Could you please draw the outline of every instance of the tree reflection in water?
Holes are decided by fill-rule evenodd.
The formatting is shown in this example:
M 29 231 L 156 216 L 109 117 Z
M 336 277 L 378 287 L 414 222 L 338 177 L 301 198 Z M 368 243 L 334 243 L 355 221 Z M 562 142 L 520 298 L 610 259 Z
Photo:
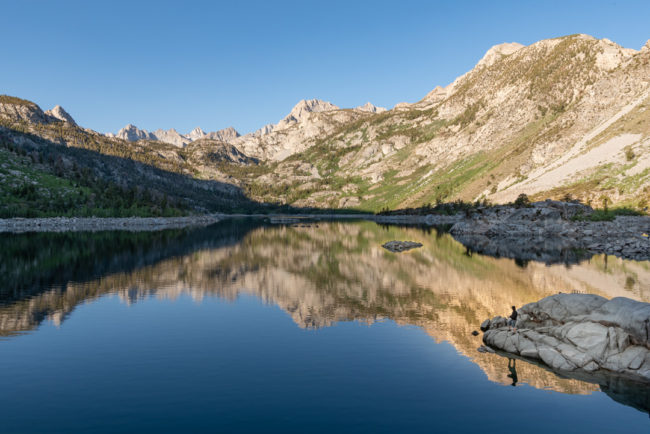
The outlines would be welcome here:
M 648 396 L 621 379 L 594 381 L 585 378 L 560 376 L 534 364 L 509 362 L 505 372 L 499 355 L 477 353 L 482 338 L 471 334 L 482 320 L 502 311 L 505 306 L 522 305 L 566 289 L 599 294 L 607 297 L 624 296 L 645 301 L 650 301 L 650 263 L 626 261 L 614 257 L 596 256 L 575 265 L 546 264 L 533 261 L 498 258 L 482 255 L 456 241 L 444 231 L 380 225 L 370 222 L 321 222 L 317 224 L 273 225 L 263 220 L 227 220 L 207 228 L 143 233 L 113 233 L 27 234 L 2 236 L 0 253 L 0 333 L 5 336 L 34 329 L 45 319 L 60 323 L 81 303 L 109 294 L 116 294 L 129 304 L 150 296 L 172 298 L 186 293 L 199 300 L 209 295 L 233 300 L 240 294 L 252 294 L 285 310 L 300 328 L 326 327 L 338 321 L 361 321 L 371 323 L 384 318 L 421 327 L 437 342 L 447 341 L 481 368 L 490 380 L 506 385 L 526 383 L 534 387 L 575 394 L 584 394 L 600 388 L 615 400 L 648 411 Z M 409 240 L 422 243 L 424 247 L 397 254 L 382 249 L 381 244 L 391 240 Z

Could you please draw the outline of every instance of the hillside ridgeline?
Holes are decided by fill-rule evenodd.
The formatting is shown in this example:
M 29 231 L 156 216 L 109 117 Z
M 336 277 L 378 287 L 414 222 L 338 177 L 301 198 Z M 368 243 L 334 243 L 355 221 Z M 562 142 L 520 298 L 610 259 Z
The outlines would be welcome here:
M 164 197 L 190 210 L 246 210 L 270 205 L 300 208 L 356 209 L 366 211 L 414 207 L 457 200 L 508 203 L 524 193 L 536 200 L 571 197 L 599 207 L 617 205 L 639 210 L 647 209 L 650 191 L 650 42 L 639 51 L 623 48 L 606 39 L 599 40 L 583 34 L 543 40 L 528 46 L 512 43 L 493 46 L 474 68 L 445 87 L 436 87 L 417 103 L 399 103 L 389 111 L 369 104 L 346 110 L 317 99 L 300 101 L 283 120 L 242 136 L 232 128 L 206 134 L 200 127 L 185 135 L 172 130 L 148 132 L 129 126 L 116 135 L 105 135 L 80 127 L 61 106 L 45 112 L 32 102 L 6 96 L 0 97 L 0 140 L 28 152 L 57 152 L 80 165 L 65 149 L 83 149 L 95 152 L 104 165 L 90 164 L 93 176 L 109 180 L 124 189 L 143 185 L 155 197 Z M 111 167 L 136 163 L 137 170 L 121 171 Z M 109 164 L 104 156 L 119 157 Z

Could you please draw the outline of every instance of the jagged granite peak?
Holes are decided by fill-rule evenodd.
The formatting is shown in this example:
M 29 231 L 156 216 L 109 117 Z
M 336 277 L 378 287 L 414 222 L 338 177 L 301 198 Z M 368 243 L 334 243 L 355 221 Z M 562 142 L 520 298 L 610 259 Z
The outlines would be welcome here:
M 235 139 L 240 136 L 239 132 L 235 128 L 231 126 L 224 129 L 219 130 L 215 132 L 211 132 L 204 135 L 204 137 L 225 142 L 229 142 Z
M 202 138 L 206 136 L 206 134 L 200 127 L 196 127 L 188 134 L 185 136 L 188 138 L 192 141 Z
M 177 131 L 173 128 L 167 130 L 158 129 L 153 132 L 154 139 L 162 142 L 174 145 L 174 146 L 183 147 L 192 141 L 186 136 L 182 135 Z
M 503 57 L 512 54 L 525 46 L 521 44 L 516 42 L 512 42 L 510 43 L 504 43 L 496 45 L 490 48 L 485 54 L 481 60 L 477 63 L 476 67 L 485 66 L 489 66 L 499 60 Z
M 340 109 L 339 107 L 329 102 L 318 99 L 313 99 L 305 100 L 303 99 L 296 104 L 291 111 L 280 123 L 293 123 L 300 122 L 308 117 L 310 113 L 314 113 Z
M 354 109 L 361 111 L 373 113 L 381 113 L 387 111 L 387 109 L 382 107 L 378 107 L 369 102 L 365 104 L 357 107 Z
M 642 46 L 641 51 L 645 51 L 650 50 L 650 39 L 648 40 L 647 40 L 643 47 Z
M 70 124 L 75 126 L 77 125 L 72 116 L 63 109 L 60 105 L 56 105 L 53 109 L 46 111 L 45 114 L 53 118 Z
M 132 124 L 128 124 L 123 128 L 119 130 L 115 137 L 128 141 L 135 141 L 145 139 L 151 140 L 155 140 L 154 136 L 146 130 L 142 129 L 142 130 Z
M 267 124 L 259 129 L 252 133 L 252 136 L 257 137 L 258 137 L 269 134 L 275 129 L 275 124 Z
M 150 133 L 145 130 L 141 130 L 130 123 L 115 135 L 111 134 L 106 134 L 107 137 L 115 137 L 130 141 L 145 140 L 154 140 L 170 144 L 179 147 L 184 147 L 188 144 L 194 141 L 206 138 L 228 142 L 236 138 L 240 135 L 232 126 L 215 132 L 206 133 L 199 127 L 194 128 L 189 134 L 183 135 L 173 128 L 168 130 L 158 129 Z

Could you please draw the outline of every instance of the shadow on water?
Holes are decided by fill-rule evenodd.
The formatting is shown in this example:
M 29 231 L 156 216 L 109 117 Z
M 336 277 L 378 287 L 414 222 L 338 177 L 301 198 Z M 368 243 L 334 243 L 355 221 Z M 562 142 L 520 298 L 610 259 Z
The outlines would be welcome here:
M 615 401 L 650 415 L 650 385 L 612 372 L 602 370 L 593 372 L 577 371 L 573 372 L 561 371 L 555 370 L 535 360 L 524 358 L 516 355 L 505 353 L 497 350 L 495 357 L 499 357 L 503 359 L 508 358 L 508 377 L 512 379 L 512 386 L 515 386 L 517 382 L 516 361 L 518 360 L 523 363 L 527 363 L 554 374 L 558 377 L 570 380 L 576 380 L 585 383 L 597 385 L 599 389 Z
M 151 295 L 173 298 L 184 292 L 199 300 L 206 295 L 232 300 L 245 293 L 282 308 L 300 328 L 321 328 L 342 321 L 373 322 L 387 318 L 401 324 L 417 325 L 437 342 L 447 341 L 482 369 L 490 380 L 505 385 L 523 384 L 573 394 L 585 394 L 600 389 L 618 402 L 648 412 L 648 391 L 620 378 L 595 379 L 557 374 L 535 364 L 511 362 L 505 370 L 501 357 L 476 352 L 481 337 L 471 335 L 483 319 L 492 317 L 513 305 L 522 305 L 569 288 L 575 291 L 595 293 L 609 297 L 622 295 L 649 302 L 650 264 L 599 256 L 568 266 L 520 258 L 516 260 L 487 256 L 454 240 L 443 228 L 378 225 L 369 221 L 271 224 L 268 219 L 229 219 L 205 228 L 149 232 L 47 233 L 3 235 L 0 242 L 0 335 L 8 336 L 33 330 L 46 320 L 61 322 L 80 304 L 107 294 L 116 294 L 129 304 Z M 386 251 L 380 245 L 394 239 L 421 242 L 423 247 L 399 254 Z
M 247 219 L 233 220 L 229 219 L 207 227 L 198 229 L 180 229 L 146 232 L 132 232 L 116 231 L 92 232 L 2 234 L 0 254 L 0 306 L 34 296 L 53 287 L 65 287 L 68 283 L 91 281 L 110 274 L 125 273 L 158 263 L 168 258 L 185 256 L 202 249 L 215 249 L 235 245 L 241 241 L 247 233 L 265 224 L 261 219 Z
M 455 236 L 454 238 L 473 252 L 498 258 L 508 258 L 514 260 L 524 268 L 531 260 L 548 264 L 563 264 L 567 265 L 578 264 L 594 256 L 592 252 L 573 246 L 568 240 L 527 239 L 491 238 L 483 236 Z
M 470 257 L 473 252 L 497 258 L 507 258 L 515 260 L 518 265 L 524 267 L 531 261 L 542 262 L 546 264 L 563 264 L 567 265 L 578 264 L 593 257 L 595 253 L 573 246 L 569 240 L 563 239 L 553 240 L 533 238 L 511 238 L 489 237 L 481 235 L 453 235 L 454 239 L 465 246 Z M 413 228 L 429 234 L 434 232 L 438 238 L 449 233 L 453 225 L 449 224 L 436 225 L 416 224 L 389 224 L 381 223 L 380 225 L 385 228 L 393 227 L 408 228 Z

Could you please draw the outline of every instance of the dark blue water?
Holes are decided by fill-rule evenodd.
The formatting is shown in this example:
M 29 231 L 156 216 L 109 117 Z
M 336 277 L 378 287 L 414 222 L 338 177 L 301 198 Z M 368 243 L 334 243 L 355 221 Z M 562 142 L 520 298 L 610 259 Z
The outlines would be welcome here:
M 178 247 L 194 235 L 184 232 L 151 245 L 159 252 L 169 249 L 180 254 L 139 262 L 147 253 L 133 248 L 107 253 L 114 265 L 120 261 L 128 265 L 92 276 L 85 266 L 79 283 L 61 271 L 47 275 L 40 292 L 33 282 L 26 293 L 5 293 L 0 318 L 5 336 L 0 341 L 0 432 L 70 433 L 77 432 L 540 432 L 649 432 L 648 414 L 632 406 L 619 403 L 593 385 L 559 378 L 543 369 L 518 361 L 521 379 L 515 388 L 507 384 L 508 359 L 471 352 L 481 342 L 458 328 L 474 326 L 470 307 L 464 291 L 482 281 L 490 292 L 490 273 L 522 273 L 503 287 L 516 297 L 514 284 L 528 274 L 546 270 L 549 280 L 563 270 L 550 267 L 518 271 L 503 260 L 468 258 L 468 263 L 457 263 L 454 249 L 464 250 L 452 240 L 409 229 L 384 230 L 366 223 L 315 227 L 300 233 L 290 228 L 251 228 L 239 239 L 215 245 L 193 244 L 187 252 Z M 427 241 L 421 252 L 407 256 L 388 256 L 375 248 L 377 240 L 396 236 Z M 448 276 L 437 270 L 448 292 L 435 292 L 441 282 L 419 282 L 412 274 L 431 266 L 450 268 Z M 639 264 L 620 263 L 618 269 L 634 269 L 640 282 Z M 353 242 L 342 248 L 331 240 L 332 234 Z M 220 231 L 199 234 L 198 239 L 222 236 Z M 363 288 L 373 274 L 379 288 Z M 541 388 L 536 382 L 553 382 L 554 391 Z M 366 273 L 364 278 L 354 279 L 354 273 Z M 443 257 L 455 259 L 440 265 Z M 576 267 L 565 270 L 573 277 Z M 100 259 L 99 270 L 108 270 Z M 592 262 L 585 270 L 598 269 Z

